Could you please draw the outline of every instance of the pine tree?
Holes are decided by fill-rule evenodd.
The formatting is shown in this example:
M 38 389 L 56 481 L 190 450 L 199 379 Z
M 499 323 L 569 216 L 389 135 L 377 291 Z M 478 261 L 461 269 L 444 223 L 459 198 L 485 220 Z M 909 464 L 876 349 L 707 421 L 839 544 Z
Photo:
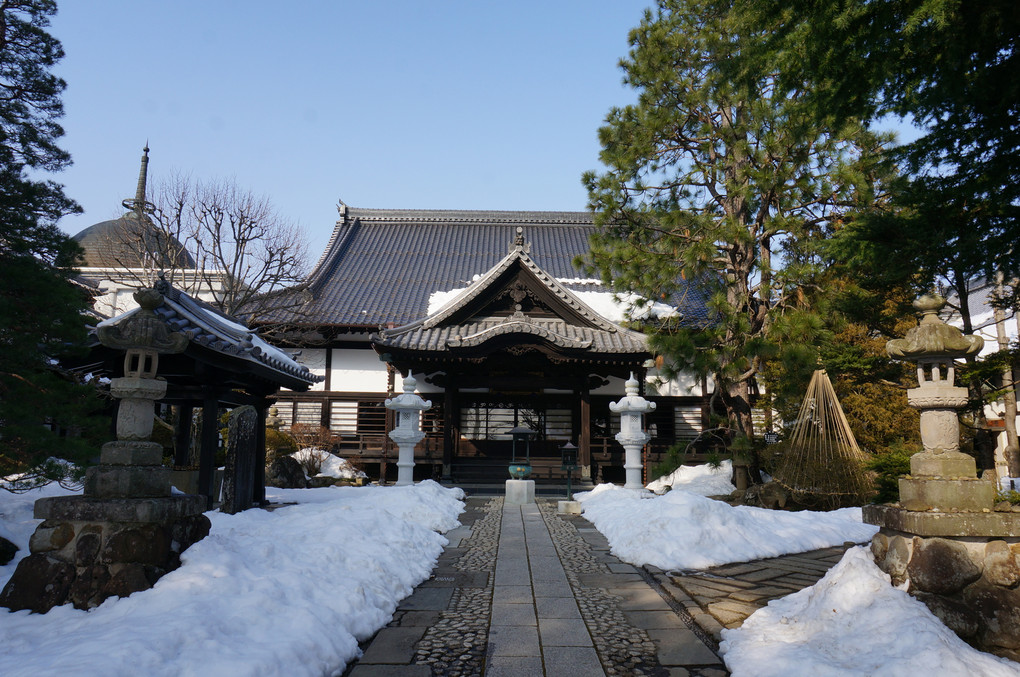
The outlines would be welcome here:
M 66 84 L 49 71 L 63 55 L 60 43 L 45 31 L 56 8 L 53 0 L 1 0 L 0 5 L 0 476 L 33 468 L 49 457 L 78 459 L 93 451 L 82 431 L 96 426 L 87 416 L 99 404 L 92 388 L 76 382 L 57 367 L 57 359 L 84 345 L 86 293 L 72 283 L 73 265 L 81 251 L 55 224 L 60 217 L 79 209 L 54 181 L 35 178 L 42 171 L 56 172 L 70 164 L 69 155 L 55 144 L 63 131 L 56 121 L 63 113 L 60 95 Z
M 611 111 L 600 132 L 604 173 L 589 172 L 584 179 L 600 231 L 593 237 L 586 265 L 619 288 L 640 292 L 652 299 L 669 298 L 679 291 L 682 278 L 698 286 L 708 298 L 709 320 L 699 326 L 674 322 L 651 328 L 651 347 L 663 356 L 670 372 L 689 370 L 711 377 L 726 409 L 730 426 L 737 437 L 752 437 L 751 392 L 765 360 L 799 354 L 800 361 L 814 365 L 813 345 L 825 325 L 819 309 L 804 305 L 804 291 L 821 262 L 815 244 L 856 211 L 874 202 L 879 169 L 875 162 L 882 140 L 851 121 L 831 130 L 820 127 L 798 112 L 799 90 L 779 86 L 778 74 L 764 68 L 751 77 L 733 73 L 726 64 L 762 40 L 761 34 L 735 31 L 729 2 L 712 0 L 662 0 L 630 34 L 630 56 L 621 63 L 625 82 L 638 91 L 638 103 Z

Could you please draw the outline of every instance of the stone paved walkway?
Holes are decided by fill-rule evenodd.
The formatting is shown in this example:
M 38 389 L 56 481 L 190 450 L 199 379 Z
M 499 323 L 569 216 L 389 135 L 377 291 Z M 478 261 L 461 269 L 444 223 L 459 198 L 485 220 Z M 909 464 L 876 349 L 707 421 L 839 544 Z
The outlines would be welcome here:
M 590 677 L 598 675 L 646 675 L 658 677 L 724 677 L 727 673 L 713 649 L 715 644 L 698 627 L 693 630 L 684 608 L 666 601 L 653 577 L 613 557 L 603 536 L 581 517 L 556 515 L 556 502 L 540 499 L 538 504 L 505 507 L 501 498 L 469 498 L 461 527 L 448 534 L 451 542 L 440 558 L 432 577 L 401 603 L 392 621 L 367 644 L 363 657 L 349 668 L 348 677 L 421 676 L 477 677 Z
M 721 629 L 739 627 L 748 616 L 774 599 L 785 596 L 814 584 L 833 566 L 840 560 L 847 549 L 855 544 L 847 543 L 842 546 L 767 559 L 725 565 L 701 571 L 681 572 L 663 572 L 654 570 L 656 582 L 675 604 L 683 607 L 699 628 L 716 642 L 720 641 Z

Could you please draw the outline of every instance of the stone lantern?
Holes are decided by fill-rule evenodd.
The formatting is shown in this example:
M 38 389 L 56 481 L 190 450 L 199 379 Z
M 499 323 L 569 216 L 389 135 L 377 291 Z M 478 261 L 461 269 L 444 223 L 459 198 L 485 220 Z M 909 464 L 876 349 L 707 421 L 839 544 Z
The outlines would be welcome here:
M 910 461 L 911 475 L 900 480 L 900 503 L 906 510 L 979 510 L 991 507 L 994 499 L 994 484 L 977 480 L 975 459 L 959 451 L 959 423 L 957 410 L 965 406 L 968 399 L 968 389 L 954 385 L 956 359 L 977 355 L 983 347 L 983 339 L 978 336 L 964 336 L 960 330 L 943 322 L 936 315 L 946 302 L 938 295 L 924 295 L 912 304 L 923 315 L 918 326 L 908 331 L 906 338 L 888 341 L 886 350 L 892 358 L 917 362 L 918 387 L 908 390 L 908 403 L 920 411 L 920 431 L 924 451 L 913 456 Z
M 893 585 L 903 586 L 941 620 L 974 647 L 1020 661 L 1020 515 L 1007 503 L 995 505 L 995 482 L 977 476 L 975 459 L 959 451 L 959 426 L 957 412 L 967 401 L 967 389 L 954 385 L 954 360 L 978 354 L 984 343 L 980 337 L 965 335 L 936 316 L 945 301 L 933 295 L 920 298 L 913 305 L 922 315 L 919 325 L 908 332 L 905 338 L 886 343 L 890 357 L 917 362 L 918 387 L 907 391 L 909 405 L 919 409 L 923 450 L 910 458 L 910 474 L 899 480 L 900 504 L 868 505 L 863 508 L 863 521 L 880 527 L 870 546 L 876 564 L 889 576 Z
M 397 467 L 398 471 L 397 486 L 409 485 L 413 484 L 414 451 L 415 445 L 425 437 L 425 433 L 419 428 L 420 412 L 431 408 L 432 403 L 415 394 L 416 380 L 409 374 L 403 381 L 403 393 L 385 401 L 385 407 L 396 412 L 397 421 L 394 429 L 388 435 L 398 446 L 399 451 Z
M 151 440 L 155 402 L 165 396 L 168 382 L 156 376 L 160 353 L 182 353 L 190 338 L 169 328 L 154 312 L 165 300 L 156 289 L 142 289 L 133 294 L 140 307 L 122 322 L 98 325 L 97 335 L 102 345 L 125 351 L 124 376 L 111 380 L 111 395 L 119 402 L 116 423 L 117 439 L 102 445 L 99 464 L 86 470 L 83 496 L 48 497 L 35 501 L 34 516 L 43 520 L 30 540 L 31 555 L 22 560 L 0 596 L 0 604 L 12 610 L 29 609 L 43 614 L 54 606 L 70 602 L 80 609 L 94 608 L 113 595 L 122 597 L 151 587 L 159 577 L 180 566 L 180 553 L 209 533 L 210 523 L 204 514 L 206 499 L 200 495 L 171 495 L 170 470 L 162 465 L 162 445 Z
M 626 480 L 624 488 L 641 490 L 644 488 L 641 476 L 643 466 L 641 460 L 641 450 L 651 437 L 642 429 L 642 415 L 655 410 L 656 405 L 639 395 L 639 384 L 632 372 L 626 384 L 626 395 L 620 400 L 609 405 L 611 411 L 621 414 L 621 430 L 616 436 L 617 441 L 625 448 L 625 462 Z

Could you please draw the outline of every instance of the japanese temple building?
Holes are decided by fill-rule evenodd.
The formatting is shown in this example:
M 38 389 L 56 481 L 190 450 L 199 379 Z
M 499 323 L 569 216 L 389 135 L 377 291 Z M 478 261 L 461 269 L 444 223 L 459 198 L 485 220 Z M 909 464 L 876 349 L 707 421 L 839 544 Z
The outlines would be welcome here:
M 588 250 L 588 238 L 595 228 L 591 213 L 399 210 L 354 209 L 341 204 L 339 219 L 325 251 L 302 289 L 308 300 L 297 314 L 282 317 L 266 336 L 287 348 L 300 348 L 299 362 L 324 379 L 305 393 L 281 391 L 277 405 L 284 426 L 329 427 L 338 453 L 360 463 L 371 476 L 395 476 L 396 449 L 385 434 L 392 427 L 383 401 L 399 390 L 400 375 L 413 375 L 423 396 L 434 404 L 422 417 L 423 439 L 416 449 L 415 478 L 446 478 L 461 482 L 503 480 L 511 452 L 510 428 L 523 425 L 537 432 L 530 449 L 535 479 L 560 480 L 560 447 L 569 441 L 577 446 L 582 475 L 593 480 L 622 481 L 623 451 L 614 438 L 620 422 L 607 405 L 624 394 L 624 382 L 633 371 L 645 386 L 645 396 L 658 404 L 645 426 L 654 437 L 647 447 L 646 467 L 675 442 L 693 439 L 708 423 L 707 384 L 696 380 L 663 382 L 657 375 L 644 335 L 620 325 L 625 316 L 599 280 L 583 279 L 572 261 Z M 672 307 L 663 303 L 633 311 L 679 314 L 682 322 L 705 321 L 705 301 L 692 285 Z

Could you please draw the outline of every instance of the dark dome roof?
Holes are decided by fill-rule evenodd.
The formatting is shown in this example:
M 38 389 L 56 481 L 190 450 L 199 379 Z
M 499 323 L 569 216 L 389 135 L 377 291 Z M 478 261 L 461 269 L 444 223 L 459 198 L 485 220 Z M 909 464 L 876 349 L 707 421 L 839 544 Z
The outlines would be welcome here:
M 72 236 L 85 251 L 83 268 L 135 268 L 152 267 L 168 269 L 177 268 L 196 268 L 196 263 L 192 256 L 176 238 L 159 230 L 147 217 L 139 218 L 138 213 L 131 212 L 119 218 L 98 223 Z

